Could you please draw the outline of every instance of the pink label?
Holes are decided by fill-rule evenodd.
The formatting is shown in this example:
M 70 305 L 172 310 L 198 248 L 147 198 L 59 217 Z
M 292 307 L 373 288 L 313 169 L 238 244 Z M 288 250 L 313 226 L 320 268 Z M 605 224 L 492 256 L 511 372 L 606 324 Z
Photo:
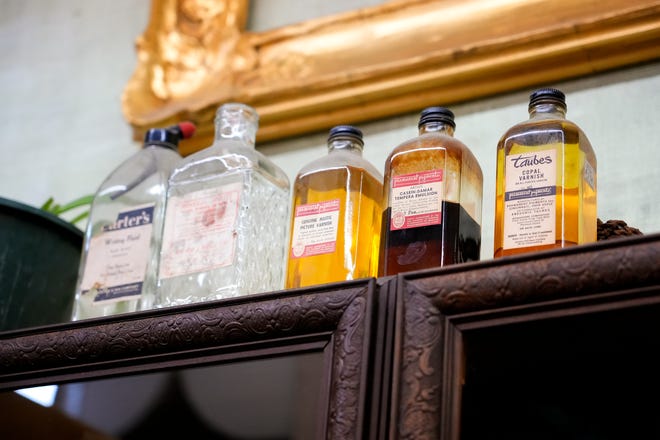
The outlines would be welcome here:
M 340 203 L 339 199 L 334 199 L 329 201 L 309 204 L 297 206 L 295 214 L 297 218 L 299 216 L 304 216 L 316 214 L 321 214 L 326 212 L 337 211 L 339 210 Z
M 327 201 L 297 206 L 295 212 L 290 254 L 291 258 L 298 258 L 331 253 L 335 252 L 339 220 L 340 202 L 339 198 Z
M 392 177 L 392 188 L 409 187 L 409 186 L 418 185 L 435 182 L 442 182 L 443 174 L 443 170 L 439 169 L 424 172 L 395 176 Z
M 397 176 L 393 176 L 391 181 L 390 202 L 391 211 L 390 230 L 397 230 L 442 224 L 442 201 L 444 196 L 443 175 L 443 169 L 438 169 Z

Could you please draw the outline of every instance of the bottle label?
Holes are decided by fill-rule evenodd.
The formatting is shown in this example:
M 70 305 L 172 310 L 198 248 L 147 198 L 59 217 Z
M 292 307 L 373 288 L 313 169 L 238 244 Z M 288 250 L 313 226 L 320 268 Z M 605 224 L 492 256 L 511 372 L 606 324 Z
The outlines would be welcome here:
M 583 171 L 584 179 L 591 189 L 595 191 L 596 187 L 595 178 L 595 171 L 594 169 L 586 159 L 584 163 Z
M 443 169 L 437 169 L 428 171 L 395 176 L 392 177 L 390 190 L 391 196 L 391 208 L 390 231 L 434 225 L 442 224 L 442 202 L 444 194 Z
M 102 232 L 94 236 L 90 239 L 83 277 L 81 281 L 81 290 L 83 295 L 94 289 L 96 293 L 93 299 L 94 304 L 115 302 L 135 299 L 141 295 L 147 266 L 150 256 L 150 245 L 153 222 L 154 205 L 152 204 L 117 213 L 117 218 L 114 224 L 104 226 Z
M 556 237 L 556 182 L 557 178 L 556 165 L 556 150 L 548 150 L 519 154 L 511 154 L 506 156 L 505 172 L 504 215 L 504 249 L 513 249 L 525 247 L 555 244 Z
M 327 201 L 302 205 L 296 207 L 294 214 L 294 222 L 292 235 L 290 258 L 300 258 L 331 253 L 335 252 L 339 221 L 340 201 L 339 198 Z
M 201 190 L 179 196 L 169 197 L 166 213 L 159 272 L 159 278 L 163 279 L 195 273 L 204 272 L 217 268 L 231 265 L 234 260 L 236 240 L 236 225 L 238 217 L 240 198 L 243 185 L 239 182 L 219 187 Z

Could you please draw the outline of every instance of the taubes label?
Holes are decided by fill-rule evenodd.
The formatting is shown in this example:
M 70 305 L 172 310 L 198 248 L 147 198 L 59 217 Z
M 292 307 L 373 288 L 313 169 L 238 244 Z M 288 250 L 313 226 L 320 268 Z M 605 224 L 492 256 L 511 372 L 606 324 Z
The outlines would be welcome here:
M 547 165 L 553 163 L 553 158 L 549 155 L 540 157 L 536 155 L 527 155 L 511 156 L 509 159 L 512 163 L 515 168 L 527 167 L 541 165 Z
M 505 172 L 504 215 L 504 249 L 513 249 L 525 247 L 546 245 L 554 243 L 555 239 L 556 226 L 555 222 L 557 186 L 556 153 L 554 149 L 508 155 L 506 158 Z
M 117 219 L 114 224 L 104 226 L 103 230 L 106 232 L 111 231 L 147 225 L 152 223 L 153 221 L 154 206 L 150 206 L 130 211 L 126 211 L 118 213 Z

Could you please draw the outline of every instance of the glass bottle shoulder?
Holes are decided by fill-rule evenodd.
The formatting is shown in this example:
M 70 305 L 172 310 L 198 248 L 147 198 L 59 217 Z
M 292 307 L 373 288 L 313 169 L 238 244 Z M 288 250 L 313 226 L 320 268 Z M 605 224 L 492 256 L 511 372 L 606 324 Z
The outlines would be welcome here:
M 455 138 L 446 134 L 433 132 L 434 133 L 425 133 L 403 142 L 395 147 L 390 153 L 387 159 L 388 163 L 401 156 L 413 155 L 418 156 L 433 156 L 439 151 L 447 152 L 451 156 L 460 156 L 468 148 L 462 142 Z
M 379 182 L 383 181 L 382 173 L 370 162 L 357 152 L 352 152 L 348 150 L 335 150 L 324 156 L 316 159 L 303 166 L 298 172 L 297 179 L 331 170 L 351 168 L 363 170 Z
M 498 144 L 498 150 L 504 150 L 507 155 L 511 149 L 517 146 L 534 148 L 533 147 L 537 146 L 547 145 L 555 142 L 554 139 L 562 138 L 564 144 L 577 145 L 593 163 L 595 166 L 595 153 L 591 144 L 588 138 L 581 128 L 575 123 L 570 120 L 549 114 L 540 114 L 514 125 L 503 134 Z
M 118 166 L 106 177 L 97 190 L 97 194 L 108 195 L 114 198 L 118 197 L 121 193 L 129 191 L 147 181 L 161 181 L 165 184 L 169 176 L 174 168 L 179 164 L 182 159 L 180 155 L 172 149 L 155 146 L 147 146 L 125 160 Z
M 391 151 L 386 160 L 386 169 L 398 169 L 397 174 L 419 171 L 423 169 L 430 169 L 441 165 L 446 160 L 454 164 L 461 164 L 468 167 L 482 177 L 481 168 L 476 158 L 469 148 L 462 142 L 454 137 L 443 133 L 432 132 L 422 134 L 398 145 Z
M 278 187 L 285 189 L 289 189 L 289 182 L 288 177 L 281 168 L 265 155 L 254 148 L 243 146 L 240 142 L 227 141 L 220 144 L 215 144 L 197 152 L 183 159 L 173 172 L 170 178 L 170 182 L 175 184 L 203 180 L 224 175 L 249 172 L 253 171 L 262 175 Z

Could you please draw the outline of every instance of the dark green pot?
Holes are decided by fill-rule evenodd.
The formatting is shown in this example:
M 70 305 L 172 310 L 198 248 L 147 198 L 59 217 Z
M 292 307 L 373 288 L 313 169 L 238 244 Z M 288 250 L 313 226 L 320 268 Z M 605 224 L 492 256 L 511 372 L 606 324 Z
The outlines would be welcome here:
M 0 197 L 0 331 L 30 327 L 69 321 L 71 316 L 78 270 L 83 240 L 83 233 L 73 225 L 52 214 L 34 207 Z

